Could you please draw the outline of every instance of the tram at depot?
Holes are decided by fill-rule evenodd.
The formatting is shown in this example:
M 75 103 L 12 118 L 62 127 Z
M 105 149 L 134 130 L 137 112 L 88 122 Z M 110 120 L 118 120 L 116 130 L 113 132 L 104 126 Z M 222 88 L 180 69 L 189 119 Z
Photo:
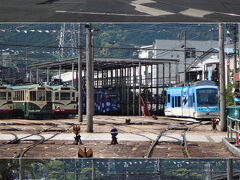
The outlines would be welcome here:
M 12 93 L 11 86 L 9 85 L 5 85 L 1 83 L 0 86 L 0 118 L 11 118 L 13 114 L 13 108 L 12 97 Z
M 204 119 L 219 118 L 219 110 L 220 112 L 219 104 L 219 100 L 218 87 L 215 82 L 206 80 L 194 83 L 192 86 L 174 87 L 172 87 L 168 88 L 166 92 L 165 110 L 165 115 L 167 116 L 186 117 L 190 117 L 198 119 Z
M 58 118 L 61 117 L 66 118 L 70 116 L 75 116 L 77 113 L 77 109 L 76 92 L 77 92 L 75 88 L 73 86 L 67 85 L 63 84 L 65 85 L 53 85 L 49 86 L 47 85 L 45 86 L 51 89 L 53 93 L 52 98 L 52 115 L 54 118 Z
M 13 113 L 15 117 L 19 117 L 29 119 L 47 118 L 51 118 L 52 110 L 52 91 L 51 89 L 40 84 L 30 84 L 28 85 L 24 85 L 12 86 L 13 98 Z

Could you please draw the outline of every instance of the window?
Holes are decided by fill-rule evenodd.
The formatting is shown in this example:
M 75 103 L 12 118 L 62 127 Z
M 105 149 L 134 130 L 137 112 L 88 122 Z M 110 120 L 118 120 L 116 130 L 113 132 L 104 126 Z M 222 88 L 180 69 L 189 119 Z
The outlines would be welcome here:
M 181 98 L 182 97 L 178 96 L 178 105 L 176 106 L 181 107 Z
M 174 97 L 172 97 L 172 108 L 174 108 Z
M 19 98 L 19 91 L 16 91 L 16 99 L 18 102 Z
M 192 97 L 193 99 L 193 103 L 195 103 L 195 93 L 194 92 Z
M 55 100 L 59 100 L 59 92 L 56 92 L 55 95 Z
M 37 101 L 45 101 L 45 91 L 37 91 Z
M 13 100 L 16 100 L 16 92 L 14 92 Z
M 23 91 L 20 91 L 20 100 L 23 100 Z
M 36 91 L 30 91 L 30 101 L 36 101 Z
M 8 92 L 8 100 L 11 100 L 12 98 L 12 96 L 11 92 Z
M 61 100 L 70 100 L 70 93 L 68 92 L 61 92 Z
M 47 101 L 51 101 L 52 99 L 52 92 L 51 91 L 47 91 L 46 93 L 46 97 Z
M 21 100 L 24 101 L 24 91 L 22 91 L 22 93 Z
M 6 100 L 6 92 L 0 92 L 0 100 Z
M 72 92 L 72 100 L 75 100 L 75 94 L 76 93 Z
M 188 100 L 189 106 L 190 107 L 192 107 L 193 103 L 192 102 L 192 96 L 189 95 L 188 99 L 189 101 Z
M 15 91 L 15 94 L 13 100 L 19 101 L 23 101 L 24 99 L 24 91 Z
M 179 97 L 175 96 L 175 107 L 178 107 L 178 101 L 177 103 L 178 98 Z
M 197 89 L 196 96 L 197 94 L 197 106 L 200 107 L 201 107 L 218 106 L 219 104 L 218 92 L 217 89 L 209 89 L 211 88 L 207 89 L 207 88 L 205 89 Z
M 168 94 L 167 98 L 167 102 L 170 103 L 170 94 Z

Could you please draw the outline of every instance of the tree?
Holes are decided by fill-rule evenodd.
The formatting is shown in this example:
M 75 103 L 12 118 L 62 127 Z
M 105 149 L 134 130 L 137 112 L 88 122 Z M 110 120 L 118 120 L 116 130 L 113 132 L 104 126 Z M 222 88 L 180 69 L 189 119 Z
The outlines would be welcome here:
M 239 86 L 240 88 L 240 83 L 236 82 L 232 84 L 230 83 L 229 83 L 227 88 L 226 91 L 226 106 L 229 106 L 234 105 L 234 100 L 233 98 L 235 97 L 240 98 L 240 90 Z M 233 88 L 235 89 L 234 93 L 232 92 Z M 238 102 L 236 102 L 236 105 L 238 105 Z
M 82 170 L 80 173 L 80 179 L 83 180 L 91 180 L 92 178 L 92 168 L 91 167 L 87 167 L 83 169 Z M 99 179 L 101 177 L 101 173 L 96 167 L 95 173 L 96 171 L 96 179 Z
M 14 178 L 14 172 L 16 173 L 18 171 L 19 167 L 19 160 L 17 159 L 1 159 L 0 162 L 0 179 L 3 180 L 9 180 Z M 46 167 L 47 167 L 47 163 L 46 160 L 36 159 L 25 159 L 25 171 L 29 173 L 35 180 L 36 176 L 34 169 L 34 164 L 40 164 Z

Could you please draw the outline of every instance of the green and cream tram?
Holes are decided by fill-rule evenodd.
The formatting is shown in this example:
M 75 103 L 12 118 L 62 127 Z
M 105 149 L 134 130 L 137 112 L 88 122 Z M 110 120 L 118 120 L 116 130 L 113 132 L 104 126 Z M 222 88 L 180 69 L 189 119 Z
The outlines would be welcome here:
M 15 117 L 20 117 L 30 119 L 36 119 L 51 118 L 52 116 L 52 90 L 49 88 L 39 84 L 31 84 L 29 85 L 24 85 L 14 86 L 12 87 L 13 95 L 13 113 Z
M 13 114 L 13 108 L 12 97 L 12 93 L 11 86 L 10 85 L 6 85 L 0 84 L 0 117 L 1 119 L 6 118 L 11 118 Z
M 52 98 L 52 113 L 53 117 L 60 118 L 58 117 L 63 117 L 65 118 L 71 116 L 75 116 L 77 113 L 77 109 L 76 94 L 76 90 L 73 86 L 67 85 L 54 85 L 50 86 L 46 86 L 50 88 L 51 88 L 53 93 Z

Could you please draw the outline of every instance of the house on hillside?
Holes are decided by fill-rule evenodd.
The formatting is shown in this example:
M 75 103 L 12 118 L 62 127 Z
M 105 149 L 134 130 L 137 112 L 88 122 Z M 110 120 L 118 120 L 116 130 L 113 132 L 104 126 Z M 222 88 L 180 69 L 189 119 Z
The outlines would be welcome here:
M 213 78 L 217 77 L 219 63 L 218 54 L 218 45 L 219 47 L 218 41 L 198 41 L 186 40 L 186 55 L 187 79 L 187 83 L 192 81 L 197 80 L 207 79 L 208 75 L 208 70 L 213 74 Z M 152 59 L 179 59 L 178 71 L 172 66 L 171 69 L 172 74 L 178 74 L 178 82 L 183 82 L 184 78 L 184 40 L 165 40 L 157 39 L 153 44 L 153 50 L 148 50 L 153 54 Z M 225 44 L 226 59 L 232 64 L 232 56 L 231 56 L 233 48 L 232 44 Z M 145 57 L 148 53 L 146 51 L 143 53 L 139 53 L 139 58 L 143 58 L 142 54 L 144 54 L 145 59 L 150 57 Z M 163 73 L 160 71 L 158 77 L 159 75 L 160 79 Z M 165 72 L 165 77 L 167 78 L 169 72 Z M 167 63 L 165 69 L 169 69 Z M 141 50 L 138 51 L 141 52 Z M 227 70 L 227 65 L 226 68 Z
M 187 68 L 187 76 L 189 81 L 202 80 L 212 80 L 218 83 L 219 81 L 219 53 L 218 48 L 212 49 L 214 48 L 211 48 L 202 55 L 200 57 L 196 58 L 194 62 Z M 233 82 L 233 74 L 232 74 L 234 67 L 233 63 L 234 65 L 233 49 L 229 48 L 225 48 L 225 82 L 227 88 L 228 83 Z M 239 66 L 237 62 L 237 64 L 237 69 Z M 238 57 L 237 60 L 238 62 Z

